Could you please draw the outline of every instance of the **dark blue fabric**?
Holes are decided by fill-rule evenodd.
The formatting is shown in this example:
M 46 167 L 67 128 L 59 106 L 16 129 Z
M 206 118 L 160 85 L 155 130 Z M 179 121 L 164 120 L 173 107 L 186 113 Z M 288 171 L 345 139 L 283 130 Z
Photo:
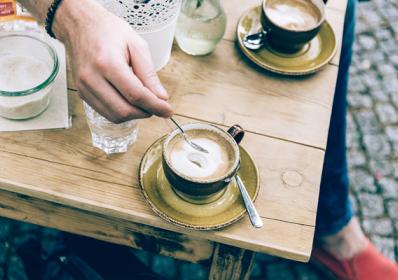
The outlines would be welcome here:
M 347 8 L 346 12 L 342 46 L 342 50 L 333 106 L 323 169 L 318 207 L 316 227 L 316 238 L 333 234 L 337 232 L 345 226 L 350 220 L 353 214 L 352 207 L 349 198 L 349 189 L 348 170 L 346 152 L 346 114 L 347 106 L 346 102 L 349 73 L 349 67 L 351 63 L 352 53 L 352 47 L 355 36 L 355 14 L 356 0 L 348 0 Z

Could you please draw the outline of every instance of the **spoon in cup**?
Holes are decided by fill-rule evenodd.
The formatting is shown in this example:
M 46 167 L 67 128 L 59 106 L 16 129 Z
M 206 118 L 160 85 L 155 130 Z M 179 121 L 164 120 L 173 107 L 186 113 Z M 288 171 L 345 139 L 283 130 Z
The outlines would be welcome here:
M 191 145 L 194 149 L 204 153 L 209 153 L 208 150 L 207 150 L 199 145 L 191 141 L 188 137 L 188 136 L 178 123 L 177 123 L 171 116 L 170 119 L 177 127 L 181 132 L 182 135 L 187 143 Z

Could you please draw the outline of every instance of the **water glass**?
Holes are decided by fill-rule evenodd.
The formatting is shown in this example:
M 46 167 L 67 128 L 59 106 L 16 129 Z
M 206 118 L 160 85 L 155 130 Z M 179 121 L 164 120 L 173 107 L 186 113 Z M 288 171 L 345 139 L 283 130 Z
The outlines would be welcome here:
M 226 28 L 226 15 L 220 2 L 220 0 L 183 0 L 181 11 L 178 21 L 175 37 L 180 48 L 185 52 L 191 55 L 205 55 L 211 53 L 222 38 Z
M 138 120 L 133 120 L 118 124 L 113 123 L 109 121 L 98 113 L 91 107 L 87 103 L 83 102 L 87 121 L 89 127 L 91 132 L 93 146 L 98 148 L 102 150 L 107 154 L 117 153 L 121 153 L 126 152 L 131 145 L 134 144 L 137 138 L 138 132 Z

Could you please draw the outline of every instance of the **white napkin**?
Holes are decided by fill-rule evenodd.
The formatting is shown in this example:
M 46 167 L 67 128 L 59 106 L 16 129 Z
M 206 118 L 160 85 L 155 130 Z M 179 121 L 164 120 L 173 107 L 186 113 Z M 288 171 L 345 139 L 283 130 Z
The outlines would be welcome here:
M 68 107 L 67 86 L 65 51 L 63 44 L 55 40 L 51 40 L 52 43 L 57 52 L 60 64 L 58 76 L 56 79 L 53 89 L 52 98 L 49 107 L 40 115 L 34 118 L 26 120 L 11 120 L 0 117 L 0 131 L 11 131 L 34 130 L 44 129 L 67 128 L 71 127 L 71 122 L 69 119 Z

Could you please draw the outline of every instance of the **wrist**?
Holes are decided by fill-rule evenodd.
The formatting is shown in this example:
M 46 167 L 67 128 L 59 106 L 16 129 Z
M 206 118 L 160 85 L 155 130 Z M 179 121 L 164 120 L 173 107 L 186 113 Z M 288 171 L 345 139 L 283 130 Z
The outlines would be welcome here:
M 63 0 L 58 8 L 54 18 L 53 25 L 52 29 L 57 39 L 61 40 L 64 44 L 68 45 L 75 36 L 74 35 L 80 32 L 82 26 L 86 28 L 96 20 L 96 18 L 101 18 L 99 14 L 104 8 L 99 4 L 95 1 L 89 0 Z

